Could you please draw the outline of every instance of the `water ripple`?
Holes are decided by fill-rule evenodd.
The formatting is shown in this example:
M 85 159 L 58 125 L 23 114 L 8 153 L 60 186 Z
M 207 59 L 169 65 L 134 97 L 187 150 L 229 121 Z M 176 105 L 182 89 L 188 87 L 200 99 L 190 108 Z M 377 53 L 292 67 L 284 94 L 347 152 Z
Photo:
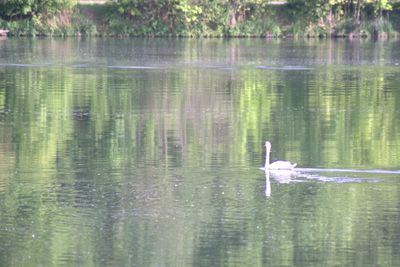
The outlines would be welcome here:
M 303 66 L 269 66 L 259 65 L 261 66 L 256 66 L 257 69 L 261 69 L 276 70 L 294 71 L 303 70 L 313 70 L 314 68 L 307 67 Z
M 115 69 L 132 69 L 137 70 L 135 69 L 142 70 L 155 70 L 162 69 L 161 67 L 151 66 L 107 66 L 108 68 Z
M 348 169 L 330 168 L 296 168 L 296 171 L 309 172 L 336 172 L 355 173 L 362 173 L 381 174 L 400 174 L 400 170 L 392 170 L 372 169 L 361 170 L 353 169 Z

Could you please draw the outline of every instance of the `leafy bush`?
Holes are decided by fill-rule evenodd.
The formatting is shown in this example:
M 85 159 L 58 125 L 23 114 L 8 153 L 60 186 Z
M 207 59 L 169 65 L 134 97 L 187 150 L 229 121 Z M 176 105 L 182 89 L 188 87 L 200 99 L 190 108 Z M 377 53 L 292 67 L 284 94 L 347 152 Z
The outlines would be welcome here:
M 270 6 L 269 1 L 257 0 L 174 0 L 170 1 L 150 0 L 114 0 L 104 5 L 78 5 L 74 8 L 74 0 L 0 0 L 0 19 L 3 18 L 1 25 L 15 35 L 48 35 L 52 36 L 87 35 L 142 36 L 212 36 L 216 37 L 227 36 L 271 36 L 276 37 L 284 35 L 303 36 L 329 36 L 333 27 L 333 35 L 341 36 L 365 34 L 374 35 L 394 32 L 393 27 L 388 19 L 383 19 L 391 7 L 386 0 L 375 2 L 368 1 L 357 7 L 362 14 L 354 13 L 353 9 L 345 8 L 343 1 L 291 0 L 286 5 Z M 400 21 L 400 15 L 396 16 L 394 9 L 391 21 Z
M 352 19 L 346 19 L 341 21 L 335 26 L 334 31 L 334 35 L 337 36 L 346 36 L 354 32 L 358 31 L 357 27 Z
M 63 10 L 70 9 L 75 4 L 75 0 L 4 0 L 0 2 L 0 18 L 10 20 L 14 20 L 29 19 L 40 14 L 55 14 Z
M 391 23 L 388 19 L 379 18 L 369 22 L 364 22 L 361 26 L 362 31 L 363 31 L 369 34 L 367 35 L 378 37 L 387 37 L 387 36 L 392 34 L 395 32 Z
M 77 9 L 72 15 L 71 21 L 73 29 L 75 34 L 86 35 L 86 36 L 95 35 L 97 34 L 97 28 L 94 22 L 90 20 L 86 17 Z

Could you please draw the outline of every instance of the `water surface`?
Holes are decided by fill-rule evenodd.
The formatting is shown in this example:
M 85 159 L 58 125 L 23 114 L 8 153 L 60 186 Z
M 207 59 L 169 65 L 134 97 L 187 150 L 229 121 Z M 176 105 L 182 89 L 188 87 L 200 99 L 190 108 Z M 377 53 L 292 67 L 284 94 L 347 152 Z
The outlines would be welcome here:
M 0 264 L 7 266 L 400 266 L 400 60 L 400 46 L 396 41 L 376 42 L 365 40 L 279 40 L 101 39 L 2 39 L 0 43 Z M 265 173 L 259 169 L 264 163 L 264 143 L 268 139 L 272 144 L 272 159 L 286 159 L 297 163 L 301 170 L 294 174 Z

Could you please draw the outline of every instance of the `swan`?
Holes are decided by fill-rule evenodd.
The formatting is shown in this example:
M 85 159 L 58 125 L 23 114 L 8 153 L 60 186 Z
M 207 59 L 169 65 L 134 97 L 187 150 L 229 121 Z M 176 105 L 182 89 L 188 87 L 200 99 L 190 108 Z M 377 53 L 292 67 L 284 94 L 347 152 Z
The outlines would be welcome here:
M 291 162 L 287 161 L 276 161 L 272 163 L 270 163 L 270 157 L 271 147 L 271 143 L 268 141 L 267 140 L 265 144 L 266 150 L 266 155 L 265 166 L 265 170 L 292 170 L 296 167 L 297 163 L 293 164 Z

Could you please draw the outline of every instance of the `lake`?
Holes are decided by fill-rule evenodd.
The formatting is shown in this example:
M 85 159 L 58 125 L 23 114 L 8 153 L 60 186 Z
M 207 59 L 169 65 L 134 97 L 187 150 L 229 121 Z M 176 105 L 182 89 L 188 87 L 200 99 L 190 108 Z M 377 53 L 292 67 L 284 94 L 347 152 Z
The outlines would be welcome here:
M 400 43 L 396 41 L 346 40 L 180 39 L 46 39 L 0 38 L 0 266 L 400 266 Z M 297 172 L 263 172 L 266 140 L 272 143 L 271 160 L 285 159 L 298 164 Z

